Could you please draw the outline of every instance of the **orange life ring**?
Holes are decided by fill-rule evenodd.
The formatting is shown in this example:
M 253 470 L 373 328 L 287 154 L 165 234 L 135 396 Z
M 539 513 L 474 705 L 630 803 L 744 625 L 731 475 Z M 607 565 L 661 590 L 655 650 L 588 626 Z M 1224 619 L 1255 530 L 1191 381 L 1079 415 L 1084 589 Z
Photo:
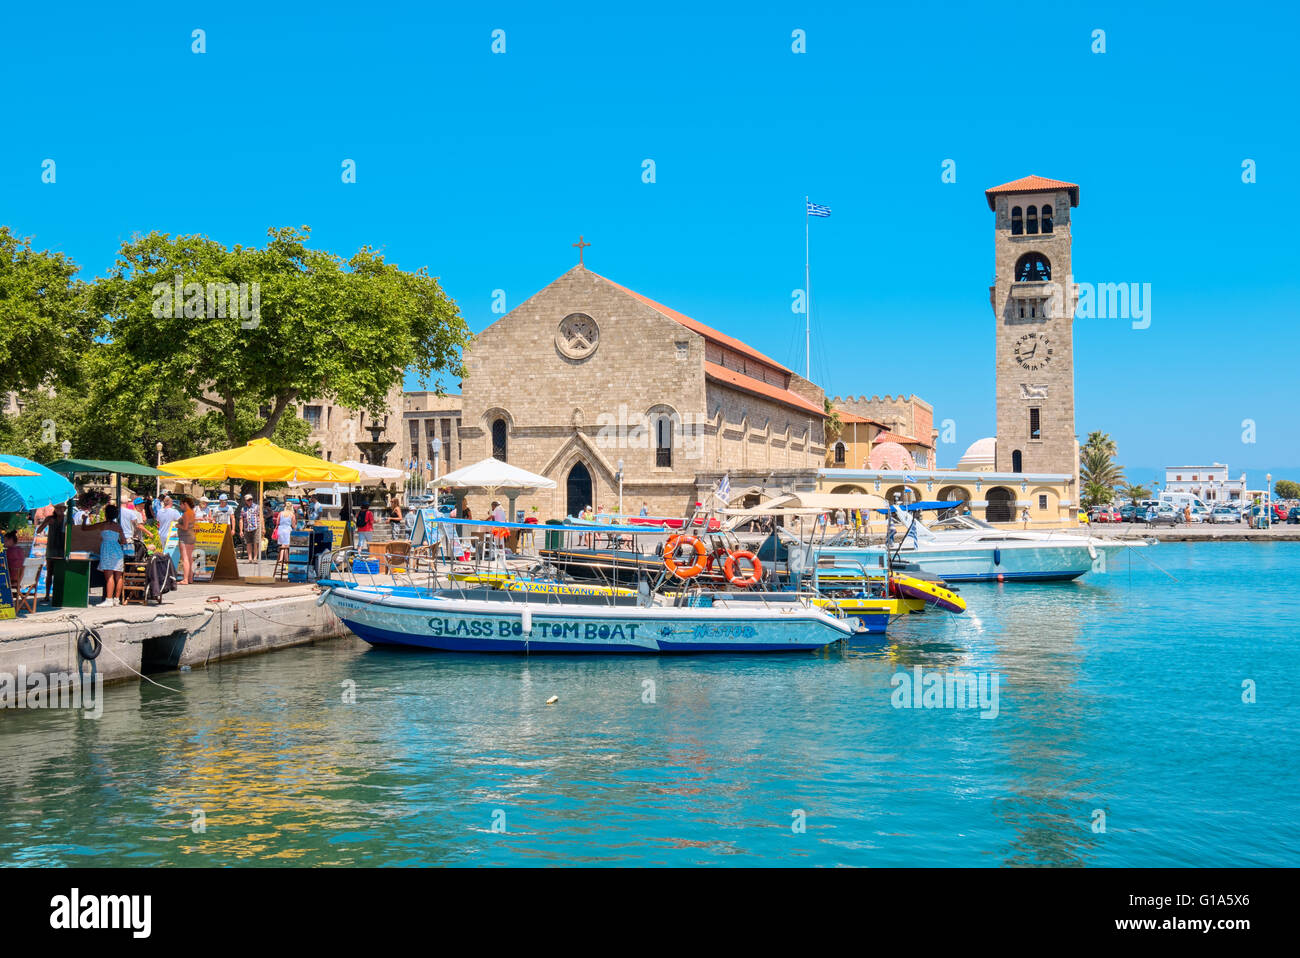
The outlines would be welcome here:
M 726 548 L 720 546 L 708 555 L 705 572 L 706 575 L 722 574 L 722 569 L 726 560 L 731 555 Z M 715 572 L 715 563 L 718 567 L 716 574 Z
M 707 551 L 703 543 L 697 537 L 686 535 L 675 535 L 668 540 L 663 551 L 663 561 L 667 571 L 682 579 L 690 579 L 700 574 L 707 565 Z M 676 555 L 677 549 L 683 546 L 693 548 L 695 552 L 695 560 L 691 565 L 683 567 L 677 562 Z
M 729 583 L 739 588 L 748 588 L 758 584 L 762 577 L 763 569 L 760 561 L 754 553 L 749 551 L 737 551 L 729 555 L 724 566 L 724 573 Z M 751 564 L 752 570 L 749 576 L 743 577 L 736 574 L 737 562 L 742 559 L 748 560 Z

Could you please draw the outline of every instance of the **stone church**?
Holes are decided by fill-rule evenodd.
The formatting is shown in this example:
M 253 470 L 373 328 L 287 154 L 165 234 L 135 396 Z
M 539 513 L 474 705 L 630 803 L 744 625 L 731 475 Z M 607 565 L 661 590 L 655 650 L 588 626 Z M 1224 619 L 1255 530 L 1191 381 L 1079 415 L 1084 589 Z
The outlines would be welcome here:
M 745 343 L 577 265 L 479 334 L 465 353 L 460 432 L 462 463 L 492 456 L 555 480 L 557 489 L 520 497 L 515 508 L 543 519 L 578 514 L 587 504 L 611 513 L 618 508 L 621 488 L 622 512 L 635 515 L 645 505 L 651 515 L 682 516 L 696 501 L 708 502 L 720 478 L 729 474 L 732 504 L 753 503 L 784 488 L 814 489 L 825 454 L 823 390 Z M 469 503 L 478 516 L 488 503 L 477 496 Z

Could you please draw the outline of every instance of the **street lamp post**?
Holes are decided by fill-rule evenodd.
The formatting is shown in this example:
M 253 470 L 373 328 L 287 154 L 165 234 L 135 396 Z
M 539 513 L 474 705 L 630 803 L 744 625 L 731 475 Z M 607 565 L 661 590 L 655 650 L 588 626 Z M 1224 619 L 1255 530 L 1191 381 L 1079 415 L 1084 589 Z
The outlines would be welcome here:
M 159 440 L 156 444 L 156 468 L 161 469 L 163 443 Z M 160 494 L 160 485 L 161 477 L 156 477 L 155 490 L 155 500 Z
M 1266 485 L 1263 510 L 1264 528 L 1270 528 L 1272 524 L 1271 482 L 1272 481 L 1271 472 L 1266 475 Z

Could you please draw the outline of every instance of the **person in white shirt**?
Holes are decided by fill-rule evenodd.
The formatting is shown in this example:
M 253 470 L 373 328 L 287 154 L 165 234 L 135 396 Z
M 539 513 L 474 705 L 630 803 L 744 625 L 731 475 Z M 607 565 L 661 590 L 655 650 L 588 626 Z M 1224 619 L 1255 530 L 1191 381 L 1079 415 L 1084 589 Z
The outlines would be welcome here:
M 119 519 L 121 528 L 125 538 L 125 555 L 134 556 L 134 541 L 137 537 L 136 529 L 144 523 L 143 516 L 133 508 L 133 500 L 125 495 L 120 498 L 120 508 Z
M 159 527 L 160 542 L 165 550 L 169 534 L 173 523 L 178 522 L 181 517 L 180 512 L 174 507 L 172 498 L 170 494 L 164 494 L 161 500 L 161 506 L 157 511 L 156 515 Z
M 497 522 L 506 522 L 506 514 L 504 509 L 499 502 L 494 500 L 492 503 L 491 520 Z

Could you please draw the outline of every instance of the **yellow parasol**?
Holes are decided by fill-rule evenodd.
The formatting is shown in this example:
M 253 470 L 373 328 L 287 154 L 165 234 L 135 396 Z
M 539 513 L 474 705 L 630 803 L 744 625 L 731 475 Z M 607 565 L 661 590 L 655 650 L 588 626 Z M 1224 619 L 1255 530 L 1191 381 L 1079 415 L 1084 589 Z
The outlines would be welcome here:
M 258 506 L 261 515 L 264 482 L 291 482 L 316 481 L 356 482 L 360 477 L 358 470 L 336 463 L 292 451 L 278 446 L 263 438 L 253 440 L 244 446 L 225 451 L 168 463 L 166 469 L 175 476 L 192 480 L 215 481 L 230 479 L 257 480 L 259 485 Z M 257 555 L 257 571 L 260 576 L 261 545 L 259 540 Z

